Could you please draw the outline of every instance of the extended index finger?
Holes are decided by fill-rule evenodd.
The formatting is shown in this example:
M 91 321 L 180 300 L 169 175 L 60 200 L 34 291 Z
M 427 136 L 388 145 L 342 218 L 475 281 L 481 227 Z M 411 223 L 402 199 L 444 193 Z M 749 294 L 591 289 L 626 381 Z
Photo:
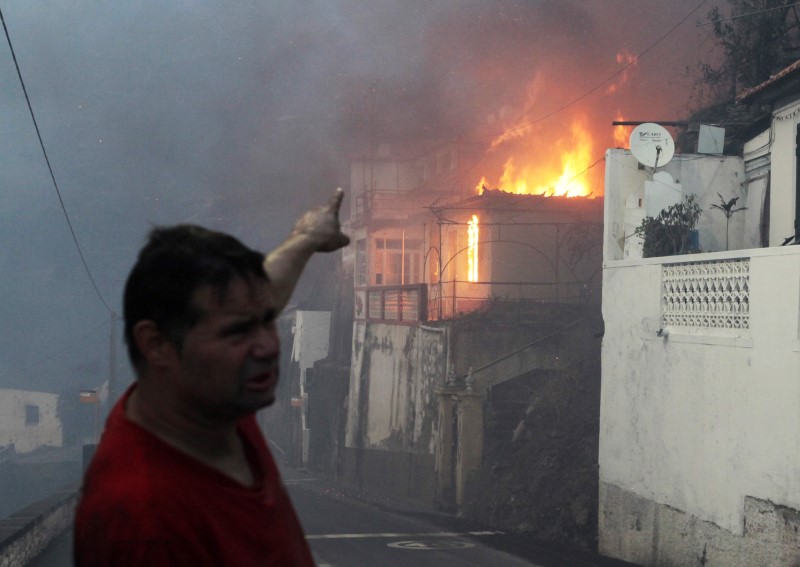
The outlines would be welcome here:
M 344 195 L 344 190 L 340 187 L 338 187 L 328 203 L 329 210 L 335 214 L 338 215 Z

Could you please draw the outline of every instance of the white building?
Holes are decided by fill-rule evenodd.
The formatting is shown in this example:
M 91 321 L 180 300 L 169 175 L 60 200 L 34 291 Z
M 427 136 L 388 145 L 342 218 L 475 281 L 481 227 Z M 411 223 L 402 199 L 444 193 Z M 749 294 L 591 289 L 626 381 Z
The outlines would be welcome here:
M 62 426 L 57 413 L 58 395 L 50 393 L 7 389 L 0 389 L 0 447 L 13 445 L 17 453 L 26 453 L 43 446 L 58 447 L 62 446 Z
M 625 150 L 609 150 L 606 162 L 603 309 L 606 330 L 603 341 L 600 446 L 599 548 L 601 553 L 645 565 L 787 566 L 800 563 L 800 247 L 780 245 L 795 232 L 799 215 L 797 140 L 800 115 L 800 62 L 739 97 L 740 102 L 768 107 L 771 115 L 744 148 L 743 157 L 679 156 L 663 168 L 682 183 L 684 194 L 696 193 L 704 211 L 699 222 L 701 254 L 641 259 L 626 246 L 639 202 L 637 196 L 648 176 Z M 719 201 L 718 192 L 726 199 L 737 196 L 749 209 L 731 217 L 729 251 L 724 251 L 725 216 L 709 205 Z

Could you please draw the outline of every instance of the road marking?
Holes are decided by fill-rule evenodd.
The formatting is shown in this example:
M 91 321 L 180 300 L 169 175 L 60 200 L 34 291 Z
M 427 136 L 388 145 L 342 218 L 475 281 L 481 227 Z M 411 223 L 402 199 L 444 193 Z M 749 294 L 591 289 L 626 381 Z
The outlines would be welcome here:
M 355 539 L 378 538 L 417 538 L 454 537 L 477 536 L 501 535 L 505 532 L 497 531 L 475 531 L 471 532 L 439 532 L 417 533 L 373 533 L 351 534 L 329 534 L 307 535 L 306 539 L 310 540 L 333 539 Z
M 455 540 L 445 541 L 439 541 L 433 540 L 431 541 L 407 541 L 395 542 L 387 544 L 387 547 L 411 550 L 444 550 L 470 548 L 475 547 L 475 543 Z

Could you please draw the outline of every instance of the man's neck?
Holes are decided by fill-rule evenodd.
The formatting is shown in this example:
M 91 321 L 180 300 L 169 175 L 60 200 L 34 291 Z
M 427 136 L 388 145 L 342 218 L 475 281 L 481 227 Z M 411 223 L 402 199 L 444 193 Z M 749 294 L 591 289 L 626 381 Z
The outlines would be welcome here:
M 212 421 L 180 408 L 172 408 L 164 401 L 163 392 L 152 392 L 146 383 L 140 382 L 132 391 L 124 408 L 127 418 L 177 450 L 223 473 L 246 486 L 252 486 L 254 482 L 253 474 L 234 420 L 228 421 Z

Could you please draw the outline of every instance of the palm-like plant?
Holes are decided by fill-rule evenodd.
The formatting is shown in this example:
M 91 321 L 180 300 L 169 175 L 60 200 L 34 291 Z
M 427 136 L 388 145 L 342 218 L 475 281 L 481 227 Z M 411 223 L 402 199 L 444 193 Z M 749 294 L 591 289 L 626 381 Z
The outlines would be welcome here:
M 726 251 L 728 250 L 729 244 L 728 228 L 730 220 L 734 213 L 747 209 L 747 207 L 735 207 L 739 197 L 734 197 L 727 201 L 723 198 L 721 194 L 717 193 L 720 199 L 720 204 L 713 204 L 709 206 L 722 211 L 726 218 Z

